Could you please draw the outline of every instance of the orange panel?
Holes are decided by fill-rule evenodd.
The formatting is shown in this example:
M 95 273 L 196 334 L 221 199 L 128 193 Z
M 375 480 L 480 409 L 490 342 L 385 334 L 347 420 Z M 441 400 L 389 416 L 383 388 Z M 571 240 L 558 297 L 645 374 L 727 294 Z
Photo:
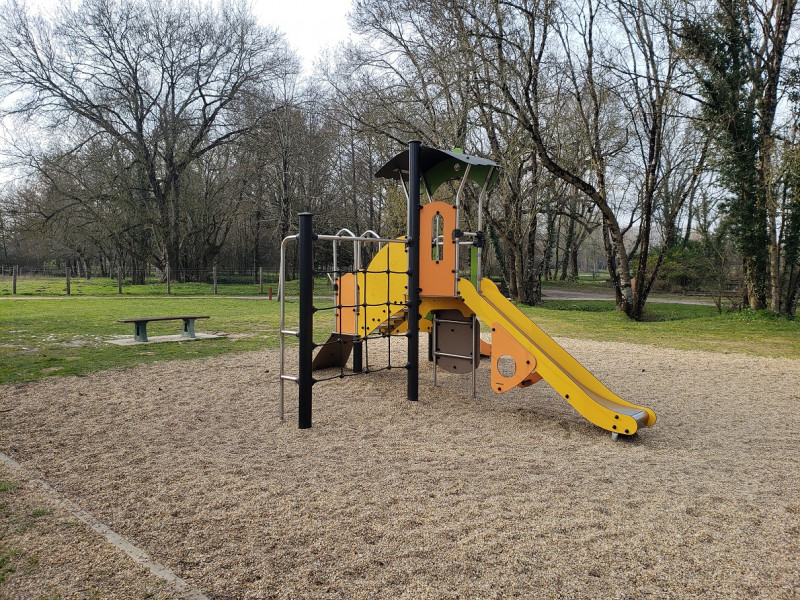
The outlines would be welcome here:
M 436 201 L 423 206 L 420 216 L 420 280 L 421 296 L 455 296 L 455 244 L 452 238 L 452 232 L 455 227 L 456 219 L 456 212 L 455 207 L 444 202 Z M 437 236 L 441 237 L 441 245 L 437 248 Z M 438 233 L 434 226 L 435 222 L 438 226 Z
M 498 393 L 503 393 L 516 386 L 525 387 L 541 379 L 540 375 L 535 373 L 536 359 L 498 323 L 492 323 L 492 359 L 491 382 L 492 389 Z M 498 370 L 498 360 L 504 356 L 510 356 L 515 362 L 515 373 L 510 377 L 505 377 Z
M 356 335 L 355 308 L 355 273 L 348 273 L 337 279 L 337 287 L 336 300 L 337 306 L 344 307 L 336 310 L 336 332 Z

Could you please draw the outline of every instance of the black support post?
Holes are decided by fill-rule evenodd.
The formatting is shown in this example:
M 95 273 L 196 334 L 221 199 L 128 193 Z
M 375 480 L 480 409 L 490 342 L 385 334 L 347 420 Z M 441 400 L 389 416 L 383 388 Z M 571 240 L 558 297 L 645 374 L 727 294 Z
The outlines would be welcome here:
M 313 232 L 312 213 L 306 212 L 299 214 L 299 235 L 298 239 L 299 249 L 298 263 L 299 275 L 299 371 L 298 375 L 299 397 L 298 428 L 303 429 L 312 427 L 312 387 L 314 383 L 312 373 L 313 333 Z
M 352 353 L 352 369 L 354 373 L 359 373 L 363 372 L 363 342 L 361 336 L 354 338 Z M 355 327 L 358 329 L 358 322 Z
M 421 142 L 412 140 L 409 144 L 409 181 L 408 216 L 408 331 L 407 400 L 412 401 L 418 401 L 419 375 L 419 316 L 420 294 L 419 284 L 420 248 L 419 238 L 420 234 L 420 150 Z

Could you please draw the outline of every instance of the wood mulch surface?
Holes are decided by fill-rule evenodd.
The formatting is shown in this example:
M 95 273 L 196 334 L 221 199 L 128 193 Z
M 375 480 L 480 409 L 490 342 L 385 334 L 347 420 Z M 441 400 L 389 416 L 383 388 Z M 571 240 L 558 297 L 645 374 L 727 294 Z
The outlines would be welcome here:
M 545 383 L 495 396 L 488 386 L 488 360 L 479 370 L 477 399 L 470 397 L 470 376 L 441 375 L 435 389 L 429 362 L 422 365 L 419 403 L 405 400 L 405 370 L 397 368 L 315 385 L 313 429 L 297 430 L 296 386 L 287 384 L 286 423 L 277 421 L 278 352 L 264 351 L 189 362 L 167 362 L 82 377 L 48 378 L 32 384 L 0 386 L 0 434 L 0 451 L 22 464 L 22 471 L 0 465 L 0 481 L 20 483 L 0 490 L 0 598 L 177 598 L 179 593 L 76 519 L 29 480 L 38 477 L 212 599 L 267 598 L 463 598 L 799 598 L 800 579 L 800 361 L 659 349 L 648 346 L 563 339 L 558 341 L 619 396 L 655 409 L 659 421 L 633 438 L 612 442 L 610 434 L 587 423 Z M 385 348 L 370 344 L 372 365 L 385 361 Z M 392 344 L 393 363 L 403 364 L 402 344 Z

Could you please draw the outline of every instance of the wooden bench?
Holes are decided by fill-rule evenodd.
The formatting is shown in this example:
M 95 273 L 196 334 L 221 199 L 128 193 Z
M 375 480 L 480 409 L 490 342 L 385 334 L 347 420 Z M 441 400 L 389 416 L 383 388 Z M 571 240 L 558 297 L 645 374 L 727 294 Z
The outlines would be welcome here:
M 146 329 L 148 322 L 157 321 L 182 320 L 183 324 L 181 336 L 187 338 L 195 338 L 194 323 L 196 319 L 207 319 L 211 316 L 201 315 L 192 315 L 188 316 L 167 316 L 140 318 L 124 319 L 120 319 L 116 322 L 127 323 L 134 323 L 135 331 L 134 340 L 144 342 L 148 341 Z

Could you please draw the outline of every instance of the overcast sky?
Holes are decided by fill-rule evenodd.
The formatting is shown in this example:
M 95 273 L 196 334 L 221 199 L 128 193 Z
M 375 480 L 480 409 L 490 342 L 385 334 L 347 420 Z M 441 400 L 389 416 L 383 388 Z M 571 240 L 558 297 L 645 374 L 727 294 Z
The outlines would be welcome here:
M 327 47 L 333 48 L 338 42 L 346 40 L 349 32 L 345 18 L 351 7 L 351 0 L 252 0 L 253 10 L 263 24 L 276 26 L 286 34 L 288 42 L 299 54 L 303 60 L 305 69 L 309 72 L 320 51 Z
M 289 43 L 298 53 L 302 59 L 305 70 L 309 74 L 315 60 L 321 51 L 327 47 L 333 48 L 337 43 L 347 39 L 349 31 L 345 18 L 351 7 L 351 0 L 250 0 L 254 13 L 263 24 L 277 26 L 286 36 Z M 28 5 L 35 10 L 40 9 L 48 11 L 62 0 L 28 0 Z

